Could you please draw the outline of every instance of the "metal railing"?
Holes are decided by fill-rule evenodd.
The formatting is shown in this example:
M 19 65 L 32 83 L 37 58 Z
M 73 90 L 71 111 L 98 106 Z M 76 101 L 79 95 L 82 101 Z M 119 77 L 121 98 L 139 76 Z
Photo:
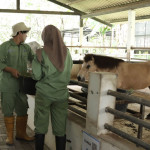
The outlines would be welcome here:
M 84 93 L 77 92 L 73 91 L 75 90 L 69 89 L 70 98 L 69 99 L 69 105 L 68 109 L 77 114 L 81 116 L 82 117 L 86 118 L 86 113 L 80 110 L 81 109 L 86 110 L 87 104 L 87 99 Z M 79 85 L 85 88 L 89 87 L 88 86 L 88 85 L 87 83 L 79 82 L 74 80 L 70 80 L 70 85 Z M 77 101 L 72 100 L 74 99 L 77 100 Z M 77 106 L 77 108 L 75 107 L 73 106 Z M 84 96 L 81 95 L 83 94 Z M 72 97 L 73 99 L 71 99 Z
M 137 138 L 134 137 L 114 127 L 108 124 L 105 124 L 104 127 L 108 130 L 128 140 L 136 144 L 137 145 L 142 147 L 148 150 L 150 150 L 150 145 L 146 143 L 145 143 L 141 140 L 142 136 L 143 127 L 150 129 L 150 123 L 147 122 L 141 119 L 144 119 L 144 106 L 149 106 L 150 108 L 150 101 L 139 97 L 133 96 L 127 94 L 114 91 L 110 90 L 108 90 L 107 94 L 119 98 L 135 103 L 137 103 L 141 105 L 140 111 L 141 115 L 140 119 L 126 114 L 122 112 L 116 110 L 106 106 L 105 111 L 119 117 L 127 120 L 132 122 L 136 124 L 138 124 L 138 133 Z
M 70 84 L 73 85 L 79 85 L 83 87 L 88 88 L 88 83 L 84 83 L 79 81 L 71 80 L 70 79 Z
M 124 93 L 116 92 L 117 91 L 108 90 L 107 94 L 112 96 L 116 96 L 115 97 L 123 99 L 131 102 L 140 104 L 145 105 L 150 107 L 150 101 L 139 97 L 128 95 Z
M 74 93 L 69 92 L 70 96 L 85 103 L 86 104 L 87 103 L 87 99 L 86 98 Z
M 116 128 L 115 128 L 112 126 L 108 124 L 105 124 L 104 127 L 108 130 L 126 139 L 138 145 L 139 145 L 147 150 L 150 150 L 150 145 L 146 143 L 145 143 L 141 140 L 132 136 L 131 136 L 128 134 Z
M 150 123 L 147 122 L 141 119 L 144 119 L 145 106 L 149 106 L 150 108 L 150 101 L 139 97 L 133 96 L 132 96 L 130 92 L 122 89 L 117 89 L 119 92 L 108 90 L 107 94 L 133 103 L 137 103 L 141 105 L 140 109 L 140 113 L 141 113 L 140 119 L 133 116 L 128 115 L 123 112 L 107 107 L 106 106 L 105 111 L 114 115 L 118 117 L 132 122 L 138 125 L 138 129 L 137 138 L 130 135 L 108 124 L 105 124 L 104 127 L 108 130 L 130 141 L 136 144 L 137 145 L 142 147 L 146 149 L 150 149 L 150 145 L 146 143 L 144 143 L 141 139 L 142 137 L 143 127 L 150 129 Z M 77 94 L 79 93 L 70 93 L 70 96 L 74 98 L 80 102 L 75 102 L 69 99 L 70 105 L 75 105 L 82 109 L 86 110 L 87 100 L 86 98 L 79 95 Z M 74 107 L 70 106 L 69 105 L 69 110 L 70 110 L 85 118 L 86 116 L 86 112 L 84 112 Z M 86 88 L 88 88 L 88 84 L 72 80 L 69 82 L 72 84 L 84 86 Z M 84 105 L 84 106 L 82 105 L 83 103 Z

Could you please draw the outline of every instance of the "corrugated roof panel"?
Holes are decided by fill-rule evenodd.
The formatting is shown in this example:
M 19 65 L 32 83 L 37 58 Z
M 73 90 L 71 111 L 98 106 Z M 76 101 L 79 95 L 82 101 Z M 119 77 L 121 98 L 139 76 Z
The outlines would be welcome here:
M 112 22 L 119 20 L 120 20 L 119 23 L 121 20 L 125 21 L 126 20 L 127 22 L 128 18 L 128 11 L 124 11 L 120 12 L 110 14 L 104 15 L 103 15 L 96 17 L 102 20 L 104 20 L 111 23 Z M 149 16 L 150 18 L 150 7 L 146 7 L 144 8 L 136 9 L 135 11 L 136 13 L 135 12 L 136 17 L 146 16 Z M 144 17 L 142 18 L 145 19 Z
M 127 1 L 121 0 L 109 0 L 105 1 L 107 0 L 104 0 L 100 1 L 94 5 L 91 5 L 89 9 L 90 12 L 96 11 L 102 9 L 113 7 L 118 6 L 118 7 L 122 5 L 124 5 L 130 3 L 136 2 L 138 0 L 125 0 Z
M 104 20 L 108 22 L 113 22 L 111 21 L 118 20 L 128 18 L 128 11 L 122 11 L 124 12 L 119 12 L 111 14 L 103 15 L 96 17 L 102 20 Z
M 150 7 L 144 7 L 146 8 L 141 8 L 136 10 L 136 16 L 139 16 L 150 15 Z
M 104 0 L 87 0 L 77 1 L 79 0 L 75 1 L 77 0 L 73 1 L 68 0 L 62 1 L 64 0 L 58 0 L 61 2 L 67 4 L 71 5 L 70 6 L 85 12 L 88 13 L 93 11 L 96 10 L 107 8 L 111 7 L 118 6 L 126 4 L 131 3 L 138 1 L 139 0 L 106 0 L 108 1 Z
M 128 5 L 135 2 L 142 1 L 140 2 L 144 2 L 147 0 L 56 0 L 65 4 L 70 4 L 68 5 L 79 10 L 86 13 L 93 13 L 95 11 L 107 8 L 109 8 L 117 6 L 119 7 L 120 6 L 128 4 Z M 98 16 L 95 17 L 98 18 L 107 22 L 113 22 L 117 20 L 127 20 L 128 16 L 128 11 L 122 11 L 124 12 L 118 12 L 104 15 Z M 136 17 L 145 16 L 146 16 L 150 15 L 150 7 L 143 7 L 145 8 L 136 9 Z M 109 9 L 108 10 L 109 12 Z

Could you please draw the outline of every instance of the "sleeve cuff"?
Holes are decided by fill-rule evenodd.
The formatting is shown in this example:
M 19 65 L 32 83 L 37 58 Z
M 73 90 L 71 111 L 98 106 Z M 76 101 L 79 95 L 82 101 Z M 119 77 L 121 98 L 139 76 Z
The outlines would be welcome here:
M 0 70 L 2 70 L 6 67 L 8 66 L 5 64 L 0 64 Z

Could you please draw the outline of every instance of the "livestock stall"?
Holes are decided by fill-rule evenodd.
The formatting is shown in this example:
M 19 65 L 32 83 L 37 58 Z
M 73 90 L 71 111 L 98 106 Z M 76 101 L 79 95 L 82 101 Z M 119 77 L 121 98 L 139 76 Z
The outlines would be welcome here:
M 116 87 L 117 75 L 110 73 L 91 73 L 88 87 L 87 108 L 85 111 L 82 111 L 82 108 L 80 109 L 71 105 L 70 105 L 68 110 L 67 131 L 67 146 L 66 150 L 87 150 L 85 149 L 94 150 L 131 150 L 135 149 L 137 150 L 150 149 L 150 145 L 141 141 L 140 139 L 131 136 L 125 135 L 127 136 L 121 136 L 128 133 L 120 133 L 114 126 L 114 114 L 119 114 L 120 117 L 124 118 L 124 115 L 119 113 L 115 113 L 115 92 L 118 94 L 116 91 Z M 31 129 L 34 129 L 33 121 L 34 119 L 34 96 L 28 95 L 28 100 L 30 108 L 29 109 L 29 117 L 28 124 Z M 51 131 L 51 125 L 50 123 L 48 132 L 46 136 L 45 143 L 51 150 L 55 150 L 55 139 Z M 77 102 L 77 97 L 75 97 L 76 94 L 72 93 L 69 99 L 69 102 L 75 102 L 79 104 L 84 104 L 86 98 L 79 95 L 78 96 L 80 103 Z M 142 121 L 138 124 L 143 127 L 150 127 L 149 123 Z M 134 121 L 140 120 L 131 116 L 133 123 L 138 123 Z M 145 103 L 141 104 L 150 106 L 150 103 L 144 100 Z M 80 91 L 78 87 L 77 93 Z M 132 140 L 128 139 L 129 136 Z M 84 83 L 82 86 L 85 87 Z M 127 141 L 126 139 L 131 140 Z M 138 145 L 136 145 L 137 143 L 138 141 Z
M 113 128 L 116 132 L 115 128 L 110 127 L 114 125 L 114 116 L 110 110 L 115 108 L 115 97 L 108 95 L 107 92 L 109 90 L 116 91 L 116 75 L 112 74 L 100 73 L 91 73 L 89 84 L 87 103 L 87 110 L 84 112 L 73 107 L 69 106 L 68 114 L 67 129 L 67 150 L 79 150 L 83 149 L 84 150 L 89 149 L 94 150 L 130 150 L 135 149 L 140 150 L 144 149 L 138 146 L 140 145 L 136 145 L 113 133 Z M 143 0 L 128 2 L 130 1 L 116 1 L 116 4 L 114 4 L 114 1 L 108 2 L 103 0 L 103 3 L 99 3 L 99 1 L 95 4 L 96 8 L 91 5 L 95 11 L 93 11 L 93 14 L 88 14 L 83 10 L 89 12 L 92 8 L 79 8 L 82 6 L 86 6 L 80 4 L 76 5 L 75 3 L 82 3 L 83 1 L 80 0 L 76 0 L 74 4 L 72 2 L 59 0 L 48 0 L 70 9 L 75 12 L 58 12 L 48 11 L 20 10 L 20 0 L 16 0 L 16 10 L 5 9 L 1 9 L 0 12 L 17 13 L 29 13 L 50 14 L 73 15 L 80 15 L 81 17 L 80 31 L 81 33 L 80 37 L 82 37 L 83 18 L 90 17 L 85 15 L 91 15 L 94 19 L 111 26 L 113 25 L 107 22 L 115 22 L 115 20 L 119 21 L 122 19 L 121 21 L 127 20 L 129 13 L 129 25 L 133 29 L 129 31 L 129 35 L 127 47 L 128 59 L 130 59 L 130 49 L 134 49 L 137 47 L 132 47 L 133 40 L 131 40 L 131 34 L 134 28 L 135 17 L 135 13 L 133 9 L 137 10 L 136 19 L 149 18 L 149 8 L 147 8 L 150 4 L 148 0 L 141 1 Z M 35 97 L 31 95 L 28 95 L 29 109 L 28 113 L 29 117 L 28 124 L 31 129 L 34 129 L 34 123 L 33 125 L 34 117 L 34 101 Z M 55 150 L 54 137 L 51 131 L 51 127 L 49 124 L 49 129 L 45 139 L 45 143 L 49 146 L 51 150 Z M 140 146 L 144 146 L 144 148 L 150 149 L 149 145 L 141 143 Z M 99 9 L 97 4 L 102 4 L 105 2 L 107 2 L 106 6 L 100 5 Z M 98 8 L 99 10 L 97 16 L 100 15 L 100 17 L 94 17 L 95 14 Z M 94 1 L 85 1 L 83 3 L 90 3 Z M 112 109 L 107 109 L 107 113 L 105 111 L 106 106 Z M 139 12 L 143 12 L 144 8 L 146 12 L 144 14 Z M 124 14 L 120 15 L 120 9 Z M 113 13 L 113 15 L 107 14 L 109 13 Z M 82 39 L 80 43 L 82 46 Z M 107 16 L 101 16 L 102 14 Z M 82 100 L 86 100 L 83 97 Z M 112 132 L 109 132 L 110 129 Z M 89 7 L 90 5 L 86 5 Z M 100 19 L 106 20 L 104 21 Z M 132 11 L 129 10 L 132 9 Z

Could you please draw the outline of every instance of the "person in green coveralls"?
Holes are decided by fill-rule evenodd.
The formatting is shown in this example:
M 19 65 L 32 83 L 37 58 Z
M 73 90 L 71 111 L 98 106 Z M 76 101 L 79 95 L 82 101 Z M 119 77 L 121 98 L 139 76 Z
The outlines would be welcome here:
M 27 117 L 28 104 L 26 95 L 20 91 L 19 86 L 19 80 L 18 78 L 20 74 L 23 74 L 27 72 L 27 60 L 32 61 L 34 57 L 33 53 L 30 47 L 26 44 L 24 44 L 25 39 L 26 41 L 27 33 L 30 29 L 22 22 L 19 23 L 15 24 L 12 28 L 13 33 L 12 34 L 12 38 L 8 41 L 5 42 L 0 45 L 0 85 L 1 99 L 2 111 L 4 114 L 4 120 L 7 132 L 7 136 L 6 143 L 8 145 L 13 145 L 14 141 L 13 140 L 14 121 L 14 117 L 13 113 L 15 109 L 15 111 L 17 115 L 16 120 L 16 139 L 21 140 L 29 141 L 33 141 L 35 137 L 29 137 L 26 133 Z
M 36 85 L 35 108 L 34 125 L 35 123 L 35 146 L 36 150 L 43 150 L 44 141 L 45 135 L 48 131 L 49 119 L 49 114 L 51 115 L 52 129 L 54 135 L 56 140 L 56 150 L 65 150 L 66 140 L 66 121 L 67 117 L 68 99 L 69 95 L 67 87 L 68 83 L 69 85 L 71 71 L 73 62 L 69 51 L 65 45 L 61 36 L 59 29 L 52 25 L 47 25 L 44 29 L 42 33 L 42 39 L 45 46 L 41 49 L 37 50 L 36 55 L 32 63 L 33 79 L 38 80 Z

